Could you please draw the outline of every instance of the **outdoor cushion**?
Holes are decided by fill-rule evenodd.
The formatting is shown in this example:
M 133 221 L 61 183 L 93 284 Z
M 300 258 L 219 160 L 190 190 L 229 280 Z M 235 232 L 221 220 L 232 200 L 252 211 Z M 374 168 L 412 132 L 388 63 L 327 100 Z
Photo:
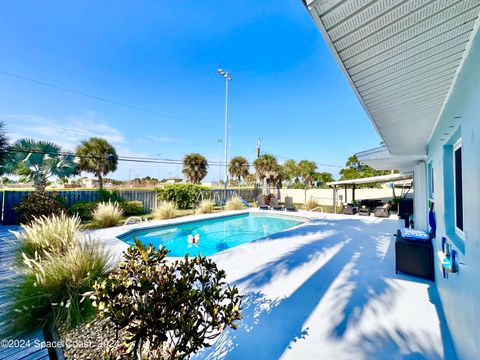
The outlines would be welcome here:
M 421 230 L 418 230 L 406 228 L 400 230 L 401 234 L 402 237 L 407 240 L 418 241 L 427 241 L 430 239 L 430 235 L 426 232 Z

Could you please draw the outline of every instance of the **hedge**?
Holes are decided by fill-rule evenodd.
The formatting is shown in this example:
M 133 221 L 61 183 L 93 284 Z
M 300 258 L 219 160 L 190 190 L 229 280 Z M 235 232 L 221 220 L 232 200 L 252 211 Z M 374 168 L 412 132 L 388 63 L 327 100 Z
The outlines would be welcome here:
M 192 184 L 171 184 L 173 185 L 168 185 L 163 188 L 157 189 L 157 196 L 159 201 L 169 201 L 174 202 L 178 209 L 190 209 L 194 208 L 195 203 L 201 191 L 208 190 L 208 188 L 200 185 Z

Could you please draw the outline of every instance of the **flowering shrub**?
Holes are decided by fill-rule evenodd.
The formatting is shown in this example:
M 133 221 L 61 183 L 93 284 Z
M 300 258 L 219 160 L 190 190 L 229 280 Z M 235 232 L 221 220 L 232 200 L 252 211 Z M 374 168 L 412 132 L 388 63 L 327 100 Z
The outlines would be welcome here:
M 95 284 L 94 291 L 90 296 L 92 303 L 100 312 L 100 316 L 108 318 L 120 329 L 127 332 L 126 341 L 122 347 L 114 349 L 113 357 L 121 357 L 125 354 L 139 358 L 150 358 L 158 356 L 159 352 L 168 352 L 167 358 L 184 358 L 210 343 L 227 327 L 236 328 L 236 321 L 241 318 L 240 308 L 241 298 L 236 287 L 227 285 L 225 281 L 225 272 L 218 269 L 213 261 L 204 257 L 185 258 L 181 261 L 167 262 L 166 257 L 168 252 L 165 248 L 157 249 L 151 245 L 147 247 L 135 238 L 135 244 L 129 248 L 125 254 L 125 261 L 121 262 L 117 272 L 112 272 L 108 278 Z

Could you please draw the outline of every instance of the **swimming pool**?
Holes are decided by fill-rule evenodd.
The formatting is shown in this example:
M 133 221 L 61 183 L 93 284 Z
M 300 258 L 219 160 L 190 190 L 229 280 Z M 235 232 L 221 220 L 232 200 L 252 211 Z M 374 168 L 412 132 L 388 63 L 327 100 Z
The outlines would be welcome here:
M 191 256 L 201 255 L 206 256 L 267 236 L 303 223 L 305 220 L 283 216 L 271 216 L 264 214 L 243 214 L 204 220 L 199 220 L 173 225 L 144 229 L 134 230 L 118 237 L 131 246 L 134 242 L 134 237 L 138 238 L 141 242 L 147 245 L 151 243 L 157 247 L 163 246 L 170 250 L 169 256 L 182 257 L 187 253 Z M 198 244 L 189 243 L 188 239 L 189 235 L 194 235 L 200 235 Z

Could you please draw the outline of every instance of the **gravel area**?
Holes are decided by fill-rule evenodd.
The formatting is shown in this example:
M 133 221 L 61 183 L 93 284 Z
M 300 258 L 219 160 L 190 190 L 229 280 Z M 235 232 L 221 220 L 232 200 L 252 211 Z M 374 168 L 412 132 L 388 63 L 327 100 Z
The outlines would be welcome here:
M 59 329 L 59 335 L 61 340 L 64 345 L 64 355 L 66 360 L 94 360 L 105 359 L 105 354 L 109 355 L 108 359 L 116 359 L 120 360 L 133 359 L 137 359 L 133 355 L 128 356 L 124 354 L 121 355 L 115 350 L 120 348 L 123 341 L 126 335 L 124 331 L 119 330 L 118 334 L 112 322 L 107 319 L 98 319 L 92 321 L 90 327 L 83 325 L 71 330 Z M 166 348 L 159 351 L 145 351 L 141 356 L 146 359 L 164 359 L 168 358 Z
M 87 328 L 84 324 L 72 330 L 59 330 L 60 339 L 64 344 L 64 355 L 66 360 L 78 360 L 103 359 L 106 352 L 118 347 L 123 342 L 124 333 L 120 332 L 117 340 L 117 332 L 111 322 L 105 319 L 91 321 L 91 326 Z

